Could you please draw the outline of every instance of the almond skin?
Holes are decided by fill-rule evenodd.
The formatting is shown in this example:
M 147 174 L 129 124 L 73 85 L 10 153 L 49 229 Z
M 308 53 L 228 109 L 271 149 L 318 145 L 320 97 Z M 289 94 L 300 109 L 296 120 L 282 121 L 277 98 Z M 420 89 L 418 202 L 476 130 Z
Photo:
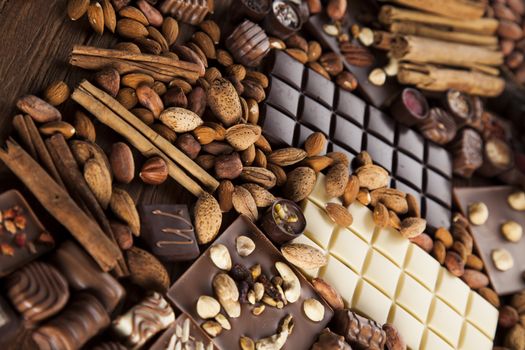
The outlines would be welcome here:
M 349 178 L 349 168 L 343 163 L 338 163 L 330 168 L 326 176 L 325 188 L 327 193 L 330 197 L 338 197 L 342 196 L 345 191 Z
M 232 203 L 235 210 L 240 214 L 246 215 L 251 221 L 255 222 L 258 217 L 258 212 L 256 204 L 250 192 L 245 188 L 240 186 L 236 186 L 232 196 Z
M 218 233 L 222 223 L 222 215 L 221 210 L 217 201 L 213 196 L 208 193 L 203 193 L 196 202 L 194 210 L 195 226 L 196 233 L 199 244 L 206 244 L 212 241 Z
M 291 200 L 295 202 L 298 202 L 308 197 L 313 190 L 315 185 L 316 179 L 316 175 L 313 169 L 306 167 L 298 167 L 292 171 L 287 175 L 287 179 L 284 188 L 284 194 L 286 198 Z
M 408 238 L 412 238 L 417 236 L 424 232 L 426 228 L 426 220 L 419 218 L 405 218 L 401 223 L 401 227 L 400 232 L 404 237 Z
M 234 149 L 238 151 L 242 151 L 247 149 L 257 141 L 261 135 L 261 127 L 253 125 L 245 124 L 240 124 L 231 127 L 227 129 L 225 137 L 228 142 Z
M 203 123 L 202 119 L 196 114 L 190 110 L 178 107 L 171 107 L 164 110 L 160 115 L 160 121 L 174 131 L 178 133 L 182 133 L 192 131 L 194 130 Z
M 326 203 L 325 209 L 329 217 L 337 224 L 343 227 L 349 227 L 353 222 L 353 218 L 351 214 L 348 209 L 343 206 L 339 204 L 333 203 Z
M 310 157 L 319 155 L 324 149 L 326 145 L 326 138 L 324 134 L 320 132 L 314 132 L 313 134 L 309 135 L 305 141 L 304 148 L 307 153 L 307 156 Z
M 239 97 L 234 87 L 227 79 L 220 78 L 212 82 L 207 93 L 207 102 L 210 108 L 216 117 L 223 122 L 224 126 L 230 126 L 236 123 L 240 118 L 242 114 L 242 109 Z
M 301 161 L 306 158 L 307 154 L 304 150 L 297 148 L 291 147 L 283 148 L 275 151 L 268 155 L 267 159 L 269 162 L 277 165 L 283 167 L 295 164 Z
M 373 190 L 384 187 L 388 186 L 390 179 L 388 172 L 384 169 L 378 166 L 371 164 L 367 165 L 364 165 L 358 168 L 356 172 L 360 182 L 361 187 L 364 187 L 369 190 Z
M 340 294 L 330 285 L 321 278 L 315 278 L 312 280 L 312 284 L 317 293 L 333 308 L 331 309 L 337 310 L 344 309 L 344 303 L 342 298 Z

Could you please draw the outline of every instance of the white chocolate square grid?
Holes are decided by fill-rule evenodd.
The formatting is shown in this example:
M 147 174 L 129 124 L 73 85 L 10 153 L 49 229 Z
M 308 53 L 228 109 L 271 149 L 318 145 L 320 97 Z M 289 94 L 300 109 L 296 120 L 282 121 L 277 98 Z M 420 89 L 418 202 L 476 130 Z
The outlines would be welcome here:
M 325 177 L 319 174 L 315 190 L 305 202 L 304 208 L 307 224 L 304 237 L 298 238 L 297 242 L 309 244 L 324 251 L 329 256 L 327 265 L 316 271 L 303 271 L 310 277 L 322 277 L 341 293 L 346 306 L 380 323 L 390 322 L 397 327 L 407 342 L 409 349 L 434 350 L 461 349 L 491 349 L 498 319 L 498 311 L 457 277 L 452 275 L 427 253 L 392 229 L 382 229 L 374 225 L 371 210 L 355 201 L 349 208 L 354 220 L 350 227 L 344 228 L 335 225 L 327 216 L 324 209 L 326 202 L 341 203 L 325 196 Z

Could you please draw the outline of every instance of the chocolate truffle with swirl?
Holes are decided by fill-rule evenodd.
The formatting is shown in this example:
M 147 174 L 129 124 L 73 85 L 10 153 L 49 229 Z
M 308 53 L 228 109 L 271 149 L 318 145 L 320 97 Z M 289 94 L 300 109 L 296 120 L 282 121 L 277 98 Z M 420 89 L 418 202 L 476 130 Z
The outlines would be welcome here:
M 41 262 L 33 262 L 9 276 L 6 284 L 8 296 L 14 306 L 23 316 L 26 321 L 30 323 L 35 323 L 46 319 L 62 310 L 69 298 L 69 291 L 67 283 L 65 279 L 59 271 L 49 264 Z

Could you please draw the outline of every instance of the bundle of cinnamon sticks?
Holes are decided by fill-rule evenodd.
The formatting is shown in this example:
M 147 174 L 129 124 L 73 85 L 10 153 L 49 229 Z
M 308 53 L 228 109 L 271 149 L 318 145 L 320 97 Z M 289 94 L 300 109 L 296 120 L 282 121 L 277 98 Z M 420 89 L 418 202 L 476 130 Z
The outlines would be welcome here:
M 492 18 L 482 18 L 488 5 L 486 0 L 446 0 L 437 2 L 417 0 L 388 0 L 396 4 L 411 7 L 409 9 L 387 5 L 382 7 L 379 16 L 380 21 L 390 32 L 378 32 L 376 36 L 376 47 L 390 51 L 391 57 L 401 63 L 398 78 L 401 83 L 415 85 L 423 89 L 435 91 L 443 91 L 454 88 L 466 93 L 483 96 L 497 96 L 502 93 L 505 85 L 504 80 L 499 77 L 499 68 L 504 62 L 503 52 L 499 51 L 497 33 L 499 21 Z

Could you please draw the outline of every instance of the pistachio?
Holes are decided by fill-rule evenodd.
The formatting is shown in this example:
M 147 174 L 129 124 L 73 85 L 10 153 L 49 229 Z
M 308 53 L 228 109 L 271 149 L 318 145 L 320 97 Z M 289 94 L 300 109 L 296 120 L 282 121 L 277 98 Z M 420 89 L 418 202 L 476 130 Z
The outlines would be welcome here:
M 227 247 L 222 244 L 215 244 L 210 249 L 210 257 L 212 261 L 218 268 L 222 270 L 229 271 L 232 267 L 232 262 L 230 254 Z
M 510 220 L 506 222 L 501 226 L 501 232 L 502 234 L 508 241 L 513 242 L 518 242 L 521 238 L 523 234 L 523 229 L 521 225 L 514 221 Z
M 221 307 L 219 303 L 215 298 L 208 296 L 203 295 L 199 297 L 196 307 L 197 313 L 200 317 L 204 319 L 208 319 L 215 318 L 219 313 Z
M 324 318 L 325 313 L 325 309 L 321 302 L 315 299 L 311 298 L 306 300 L 303 303 L 303 310 L 308 318 L 312 321 L 315 322 L 319 322 L 323 320 Z
M 242 235 L 236 238 L 236 248 L 238 253 L 241 257 L 245 257 L 250 255 L 255 249 L 256 247 L 254 241 L 250 238 Z
M 485 203 L 481 202 L 477 202 L 470 204 L 468 207 L 468 215 L 470 222 L 474 225 L 484 225 L 487 220 L 489 216 L 489 213 L 488 208 Z

